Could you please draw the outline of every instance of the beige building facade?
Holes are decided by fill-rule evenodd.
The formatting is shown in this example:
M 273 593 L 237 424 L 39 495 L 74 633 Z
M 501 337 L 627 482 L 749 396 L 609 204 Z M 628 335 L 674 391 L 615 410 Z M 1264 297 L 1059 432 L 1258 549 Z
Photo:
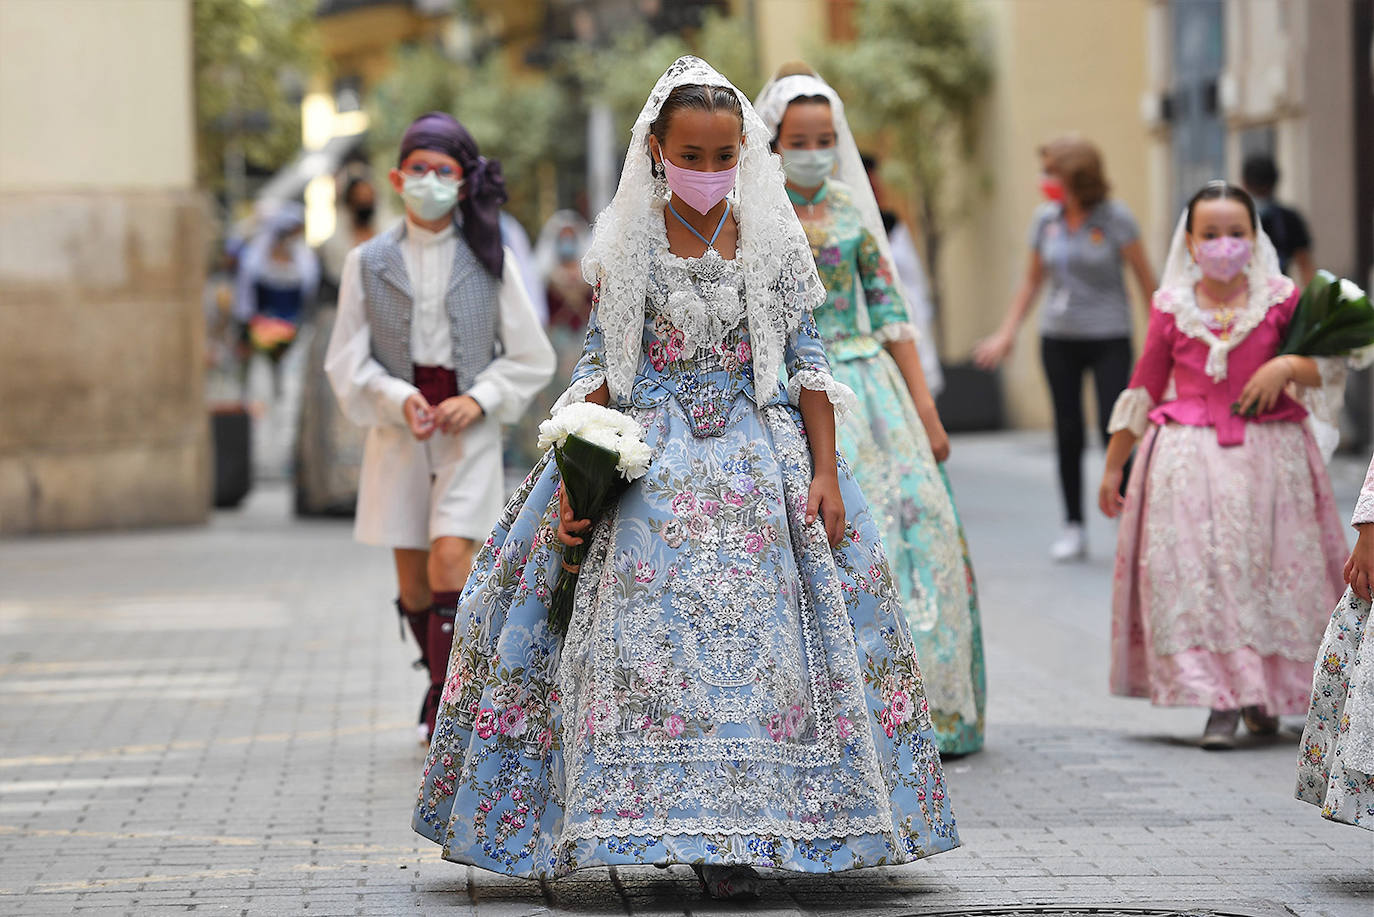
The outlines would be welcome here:
M 204 401 L 202 297 L 207 211 L 194 186 L 194 155 L 191 0 L 3 0 L 0 11 L 0 375 L 0 535 L 201 522 L 208 516 L 210 480 L 207 412 Z

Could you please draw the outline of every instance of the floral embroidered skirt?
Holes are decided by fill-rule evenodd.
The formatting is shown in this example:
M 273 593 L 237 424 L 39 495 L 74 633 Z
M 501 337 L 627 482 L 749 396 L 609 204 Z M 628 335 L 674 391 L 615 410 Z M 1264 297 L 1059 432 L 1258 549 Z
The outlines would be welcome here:
M 1296 798 L 1320 807 L 1324 818 L 1374 831 L 1374 637 L 1371 633 L 1371 605 L 1347 590 L 1332 614 L 1313 672 L 1311 701 L 1298 759 Z
M 655 452 L 652 467 L 597 526 L 578 581 L 574 616 L 562 641 L 546 629 L 548 595 L 561 562 L 556 548 L 557 471 L 547 457 L 530 473 L 481 552 L 459 605 L 448 678 L 412 822 L 416 831 L 442 845 L 444 858 L 519 877 L 560 877 L 582 867 L 613 864 L 732 863 L 819 872 L 904 863 L 954 848 L 958 838 L 915 652 L 904 623 L 876 525 L 854 480 L 841 465 L 841 489 L 848 515 L 846 540 L 832 552 L 819 522 L 803 524 L 812 463 L 796 410 L 782 404 L 758 408 L 743 394 L 736 401 L 723 436 L 696 438 L 676 399 L 635 411 Z
M 838 446 L 848 460 L 882 534 L 893 577 L 921 664 L 937 738 L 942 754 L 966 754 L 983 746 L 986 687 L 980 616 L 974 577 L 965 538 L 944 469 L 935 461 L 923 426 L 897 365 L 884 350 L 874 356 L 838 361 L 833 366 L 834 376 L 855 391 L 860 406 L 837 429 Z
M 1172 424 L 1151 428 L 1138 448 L 1120 524 L 1114 576 L 1111 689 L 1118 695 L 1149 697 L 1157 705 L 1231 709 L 1258 704 L 1272 714 L 1297 714 L 1308 710 L 1312 659 L 1330 610 L 1342 590 L 1342 567 L 1348 551 L 1323 461 L 1305 425 L 1290 422 L 1248 423 L 1243 445 L 1221 447 L 1214 428 Z

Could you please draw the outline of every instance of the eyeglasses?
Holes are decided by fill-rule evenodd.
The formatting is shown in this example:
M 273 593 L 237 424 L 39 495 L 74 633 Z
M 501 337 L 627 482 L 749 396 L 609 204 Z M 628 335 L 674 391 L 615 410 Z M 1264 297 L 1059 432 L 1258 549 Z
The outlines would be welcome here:
M 455 180 L 459 177 L 460 170 L 447 164 L 435 165 L 420 161 L 416 161 L 403 166 L 401 170 L 405 175 L 417 178 L 421 178 L 430 172 L 434 172 L 440 179 Z

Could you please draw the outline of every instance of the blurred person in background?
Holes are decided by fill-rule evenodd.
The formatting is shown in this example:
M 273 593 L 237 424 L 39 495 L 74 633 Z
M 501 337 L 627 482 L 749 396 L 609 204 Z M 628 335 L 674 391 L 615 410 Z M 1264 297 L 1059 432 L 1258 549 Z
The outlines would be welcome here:
M 393 548 L 399 594 L 395 608 L 414 634 L 431 679 L 418 717 L 422 741 L 432 733 L 449 656 L 456 604 L 471 567 L 475 549 L 497 519 L 504 500 L 500 423 L 518 419 L 531 397 L 549 381 L 555 360 L 509 251 L 502 244 L 498 218 L 507 195 L 498 163 L 482 157 L 468 131 L 450 115 L 433 111 L 415 120 L 405 132 L 389 182 L 405 203 L 405 221 L 350 252 L 344 262 L 337 315 L 324 366 L 347 416 L 367 429 L 354 533 L 358 541 Z
M 550 415 L 556 396 L 570 381 L 573 369 L 581 354 L 585 329 L 592 307 L 593 290 L 583 277 L 580 260 L 590 241 L 590 229 L 585 219 L 576 211 L 561 210 L 554 213 L 542 227 L 533 250 L 533 261 L 546 296 L 547 334 L 557 357 L 554 383 L 535 396 L 528 411 L 513 427 L 507 443 L 507 462 L 514 467 L 532 467 L 544 453 L 537 447 L 538 425 Z
M 378 222 L 376 189 L 371 179 L 355 164 L 338 176 L 336 230 L 318 249 L 321 265 L 319 307 L 311 324 L 293 466 L 296 513 L 303 515 L 350 515 L 355 510 L 365 431 L 349 421 L 331 390 L 324 370 L 327 348 L 337 314 L 336 306 L 344 263 L 349 252 L 375 236 Z
M 534 257 L 527 232 L 517 219 L 508 212 L 503 210 L 500 215 L 500 229 L 502 242 L 513 254 L 528 297 L 543 327 L 548 325 L 548 315 L 543 281 Z
M 1308 711 L 1313 658 L 1332 608 L 1341 593 L 1342 567 L 1348 553 L 1322 454 L 1308 424 L 1307 399 L 1319 413 L 1340 394 L 1322 390 L 1326 378 L 1344 378 L 1344 359 L 1276 355 L 1300 300 L 1293 281 L 1283 275 L 1248 193 L 1223 181 L 1213 181 L 1194 194 L 1179 220 L 1152 307 L 1146 343 L 1129 386 L 1115 404 L 1098 502 L 1106 517 L 1120 516 L 1113 593 L 1111 691 L 1122 696 L 1147 697 L 1156 705 L 1210 708 L 1200 745 L 1206 749 L 1231 749 L 1241 718 L 1253 734 L 1276 735 L 1281 715 Z M 1127 456 L 1140 443 L 1125 498 L 1120 493 Z
M 934 312 L 925 271 L 911 230 L 895 211 L 885 208 L 886 191 L 879 174 L 879 164 L 875 157 L 864 154 L 861 158 L 881 214 L 883 225 L 887 233 L 893 264 L 917 334 L 916 344 L 927 385 L 932 397 L 937 397 L 944 388 L 944 375 L 940 364 L 933 326 Z
M 281 360 L 295 339 L 300 325 L 313 309 L 320 279 L 318 258 L 304 240 L 304 208 L 297 202 L 282 202 L 270 206 L 253 238 L 245 245 L 239 258 L 236 285 L 234 316 L 243 329 L 243 338 L 252 350 L 267 356 L 271 363 L 274 395 L 281 394 Z M 245 360 L 245 385 L 248 366 Z
M 1247 157 L 1242 166 L 1242 185 L 1253 198 L 1258 211 L 1261 226 L 1276 250 L 1282 272 L 1288 274 L 1295 269 L 1298 283 L 1305 287 L 1315 275 L 1316 267 L 1311 251 L 1312 241 L 1306 221 L 1299 212 L 1276 201 L 1273 195 L 1281 176 L 1274 159 L 1265 153 Z
M 967 754 L 982 748 L 985 700 L 983 646 L 973 573 L 949 481 L 940 464 L 949 456 L 949 442 L 928 389 L 916 345 L 917 332 L 895 276 L 881 215 L 838 95 L 803 62 L 785 64 L 759 94 L 756 106 L 781 156 L 788 195 L 806 233 L 827 296 L 814 313 L 835 377 L 858 395 L 858 408 L 837 423 L 837 441 L 881 528 L 886 554 L 921 664 L 937 741 L 942 754 Z
M 1035 211 L 1029 235 L 1030 259 L 1011 306 L 999 329 L 974 347 L 974 363 L 988 371 L 1002 364 L 1013 348 L 1019 328 L 1031 310 L 1043 284 L 1049 281 L 1041 318 L 1041 355 L 1052 399 L 1065 527 L 1051 546 L 1051 557 L 1058 562 L 1083 559 L 1087 553 L 1083 496 L 1082 463 L 1086 440 L 1082 394 L 1084 373 L 1091 371 L 1095 385 L 1099 428 L 1105 444 L 1111 409 L 1130 377 L 1132 363 L 1130 306 L 1124 276 L 1128 267 L 1147 303 L 1156 285 L 1134 217 L 1123 203 L 1110 197 L 1100 153 L 1094 144 L 1073 135 L 1056 139 L 1039 150 L 1042 167 L 1040 186 L 1046 201 Z
M 584 329 L 591 310 L 593 290 L 582 275 L 581 260 L 590 239 L 590 229 L 585 219 L 576 211 L 561 210 L 554 213 L 542 227 L 534 252 L 535 263 L 545 289 L 550 329 L 560 327 L 578 334 Z
M 347 175 L 343 180 L 335 232 L 318 249 L 321 266 L 321 282 L 320 301 L 324 303 L 336 303 L 345 258 L 350 250 L 372 238 L 376 233 L 377 215 L 376 190 L 371 180 L 364 175 Z

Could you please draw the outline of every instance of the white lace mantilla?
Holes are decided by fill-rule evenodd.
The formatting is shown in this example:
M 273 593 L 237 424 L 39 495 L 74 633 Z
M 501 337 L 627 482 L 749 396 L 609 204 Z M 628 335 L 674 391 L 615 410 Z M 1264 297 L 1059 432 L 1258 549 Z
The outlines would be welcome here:
M 744 137 L 735 187 L 731 194 L 732 211 L 739 225 L 737 256 L 743 281 L 755 379 L 775 378 L 782 367 L 786 337 L 800 326 L 806 314 L 824 302 L 825 296 L 805 234 L 787 197 L 779 158 L 770 151 L 771 135 L 745 96 L 707 63 L 693 56 L 677 60 L 658 81 L 636 120 L 616 196 L 596 221 L 593 241 L 583 261 L 584 278 L 600 287 L 598 317 L 605 336 L 606 380 L 614 397 L 628 398 L 640 362 L 646 289 L 658 238 L 663 234 L 666 197 L 654 187 L 648 141 L 649 127 L 672 91 L 682 85 L 703 85 L 727 88 L 735 93 L 743 111 Z

